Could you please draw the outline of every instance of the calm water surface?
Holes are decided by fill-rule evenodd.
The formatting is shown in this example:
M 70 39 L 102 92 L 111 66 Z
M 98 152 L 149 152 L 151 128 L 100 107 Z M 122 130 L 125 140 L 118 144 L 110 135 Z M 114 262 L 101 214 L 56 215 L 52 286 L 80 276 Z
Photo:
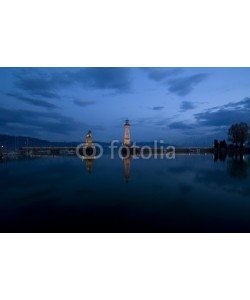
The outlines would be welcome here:
M 204 156 L 194 155 L 179 155 L 173 160 L 151 159 L 147 160 L 137 159 L 122 160 L 118 157 L 112 161 L 108 155 L 104 155 L 101 159 L 94 161 L 82 161 L 75 157 L 50 157 L 4 163 L 0 163 L 0 232 L 7 232 L 250 232 L 250 157 L 244 157 L 244 161 L 238 161 L 228 158 L 224 161 L 214 162 L 211 155 Z

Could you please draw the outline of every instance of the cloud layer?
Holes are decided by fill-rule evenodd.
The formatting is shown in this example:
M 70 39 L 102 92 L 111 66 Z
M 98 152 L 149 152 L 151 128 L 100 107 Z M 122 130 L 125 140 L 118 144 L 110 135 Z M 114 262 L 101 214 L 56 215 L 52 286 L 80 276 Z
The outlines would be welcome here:
M 180 111 L 182 112 L 186 112 L 186 111 L 194 109 L 196 107 L 194 103 L 190 101 L 182 101 L 181 105 L 180 106 Z
M 58 108 L 58 106 L 52 103 L 45 100 L 42 100 L 38 98 L 34 97 L 30 98 L 32 97 L 22 96 L 21 94 L 17 93 L 6 93 L 6 96 L 8 96 L 19 100 L 26 103 L 36 106 L 45 108 L 50 109 Z
M 41 96 L 47 98 L 59 98 L 58 90 L 77 84 L 83 87 L 91 89 L 112 90 L 118 93 L 129 92 L 131 84 L 130 73 L 130 68 L 73 68 L 73 69 L 51 72 L 47 72 L 43 70 L 28 72 L 24 71 L 16 76 L 15 84 L 17 88 L 32 95 Z
M 245 122 L 249 124 L 250 124 L 250 98 L 247 97 L 240 101 L 236 102 L 231 102 L 227 104 L 222 106 L 218 106 L 200 113 L 195 114 L 195 117 L 199 125 L 204 126 L 228 126 L 234 123 L 241 122 Z
M 207 134 L 212 133 L 226 133 L 230 125 L 234 123 L 243 122 L 250 124 L 250 98 L 247 97 L 237 102 L 231 102 L 225 105 L 213 107 L 202 112 L 194 114 L 194 122 L 190 123 L 191 122 L 179 121 L 171 122 L 168 124 L 168 128 L 171 129 L 179 130 L 183 133 L 189 135 L 199 131 L 203 132 Z
M 191 93 L 195 86 L 206 79 L 208 76 L 208 74 L 202 73 L 191 76 L 184 77 L 178 78 L 176 78 L 168 80 L 168 88 L 169 92 L 174 93 L 180 96 L 185 96 L 190 93 Z
M 97 131 L 98 140 L 107 140 L 122 136 L 122 124 L 124 119 L 129 118 L 132 124 L 132 134 L 135 140 L 148 140 L 156 135 L 163 138 L 171 135 L 175 138 L 187 138 L 192 135 L 201 136 L 222 132 L 226 133 L 229 126 L 233 123 L 242 121 L 250 124 L 250 98 L 244 96 L 249 94 L 250 69 L 236 69 L 180 68 L 13 68 L 0 68 L 0 133 L 15 133 L 42 137 L 46 139 L 52 136 L 59 139 L 70 139 L 74 136 L 82 138 L 84 131 L 92 128 L 98 131 L 106 130 L 105 134 Z M 242 100 L 234 102 L 226 101 L 233 98 Z M 135 120 L 143 120 L 142 124 Z M 230 81 L 230 90 L 227 88 Z
M 178 76 L 185 72 L 183 68 L 141 68 L 148 73 L 148 78 L 157 82 L 159 82 L 165 85 L 168 89 L 168 91 L 182 97 L 185 96 L 193 91 L 194 87 L 203 81 L 208 77 L 208 73 L 198 73 L 193 75 L 180 77 Z

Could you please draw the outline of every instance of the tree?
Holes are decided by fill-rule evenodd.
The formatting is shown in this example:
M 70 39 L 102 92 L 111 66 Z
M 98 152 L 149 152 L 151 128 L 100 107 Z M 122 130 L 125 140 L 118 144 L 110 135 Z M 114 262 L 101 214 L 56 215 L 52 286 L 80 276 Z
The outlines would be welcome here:
M 218 149 L 219 145 L 219 143 L 217 139 L 215 139 L 214 142 L 214 148 L 217 149 Z
M 229 140 L 232 141 L 237 147 L 240 143 L 240 147 L 243 148 L 243 144 L 249 139 L 249 127 L 246 123 L 240 122 L 242 123 L 237 123 L 232 125 L 229 129 L 228 134 Z

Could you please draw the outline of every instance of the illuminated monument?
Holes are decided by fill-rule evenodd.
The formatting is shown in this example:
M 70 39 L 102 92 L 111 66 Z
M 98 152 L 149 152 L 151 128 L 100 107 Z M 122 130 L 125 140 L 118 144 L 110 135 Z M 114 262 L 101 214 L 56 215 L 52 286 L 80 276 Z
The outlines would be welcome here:
M 86 158 L 91 159 L 95 158 L 95 145 L 94 145 L 91 131 L 89 130 L 86 135 L 85 139 L 85 143 L 83 145 L 83 156 Z
M 95 158 L 95 151 L 96 153 L 95 145 L 94 145 L 91 131 L 89 130 L 86 135 L 85 139 L 85 143 L 83 143 L 83 159 L 85 162 L 85 166 L 88 172 L 91 173 L 93 168 L 93 161 Z
M 92 146 L 93 144 L 93 140 L 91 131 L 89 130 L 86 135 L 85 142 L 86 146 Z
M 128 120 L 126 120 L 124 126 L 124 140 L 123 145 L 129 147 L 130 147 L 131 143 L 130 136 L 130 129 L 131 125 L 130 125 Z
M 129 120 L 126 120 L 124 124 L 124 135 L 123 146 L 121 150 L 121 153 L 123 157 L 129 155 L 136 155 L 140 153 L 140 148 L 135 146 L 135 142 L 132 146 L 131 140 L 130 131 L 131 126 L 129 122 Z

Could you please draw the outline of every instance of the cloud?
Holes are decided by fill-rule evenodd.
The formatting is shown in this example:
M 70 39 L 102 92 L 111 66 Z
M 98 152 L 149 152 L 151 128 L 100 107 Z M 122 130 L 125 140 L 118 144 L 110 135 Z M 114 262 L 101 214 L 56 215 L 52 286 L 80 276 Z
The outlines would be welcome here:
M 205 73 L 201 73 L 190 76 L 182 77 L 177 77 L 183 72 L 183 68 L 139 68 L 141 69 L 148 73 L 148 77 L 153 80 L 164 84 L 168 87 L 168 91 L 172 93 L 174 93 L 180 96 L 185 96 L 190 93 L 191 93 L 195 86 L 204 80 L 209 76 Z
M 50 103 L 47 101 L 35 98 L 35 99 L 29 97 L 23 96 L 17 93 L 7 93 L 6 95 L 15 99 L 17 99 L 21 101 L 35 106 L 42 107 L 50 109 L 58 108 L 59 107 L 54 104 Z
M 243 100 L 236 102 L 232 102 L 222 106 L 218 106 L 200 113 L 194 115 L 199 125 L 204 126 L 229 126 L 234 123 L 243 122 L 250 124 L 250 98 L 244 98 Z
M 51 112 L 47 112 L 35 111 L 19 109 L 15 110 L 11 110 L 3 108 L 0 108 L 0 124 L 1 128 L 10 124 L 17 124 L 26 125 L 38 128 L 47 129 L 50 131 L 59 133 L 63 132 L 64 133 L 68 133 L 76 128 L 76 121 L 69 117 L 65 117 L 57 113 Z
M 155 106 L 151 109 L 157 111 L 164 109 L 164 106 Z
M 185 134 L 188 134 L 198 130 L 199 131 L 209 133 L 220 134 L 226 130 L 231 124 L 239 122 L 245 122 L 250 124 L 250 98 L 244 98 L 243 100 L 236 102 L 231 102 L 225 105 L 214 107 L 205 111 L 200 113 L 194 114 L 195 121 L 192 123 L 186 123 L 182 121 L 174 122 L 167 125 L 171 129 L 176 129 L 183 130 Z
M 195 125 L 193 124 L 188 124 L 184 122 L 180 121 L 178 122 L 174 122 L 169 124 L 168 127 L 171 129 L 176 129 L 187 130 L 194 129 L 195 127 Z
M 153 80 L 156 81 L 162 81 L 167 78 L 175 76 L 181 73 L 182 72 L 182 68 L 140 68 L 148 72 L 148 77 Z
M 104 68 L 89 68 L 79 69 L 75 72 L 72 72 L 69 76 L 73 81 L 77 82 L 85 87 L 93 88 L 98 89 L 107 89 L 122 93 L 123 92 L 129 92 L 131 83 L 130 74 L 130 68 L 122 68 L 106 67 Z
M 0 108 L 0 130 L 5 133 L 14 134 L 19 128 L 23 129 L 22 134 L 28 135 L 32 133 L 36 136 L 42 134 L 43 136 L 47 136 L 53 134 L 57 134 L 68 137 L 72 134 L 81 137 L 83 131 L 89 128 L 97 130 L 101 130 L 105 129 L 101 126 L 97 126 L 86 124 L 82 122 L 76 121 L 74 118 L 65 116 L 55 112 L 46 112 L 26 110 L 19 109 L 15 110 L 11 109 Z M 23 130 L 26 129 L 26 131 Z
M 194 109 L 196 107 L 193 102 L 187 101 L 183 101 L 180 106 L 180 111 L 182 112 L 186 112 L 186 111 Z
M 249 97 L 245 97 L 243 100 L 236 102 L 231 102 L 223 106 L 225 108 L 233 108 L 242 109 L 242 108 L 246 109 L 250 109 L 250 99 Z
M 131 83 L 130 76 L 130 68 L 111 68 L 67 68 L 62 71 L 55 71 L 51 68 L 52 72 L 46 68 L 46 70 L 38 69 L 40 70 L 33 70 L 25 69 L 23 72 L 16 74 L 16 79 L 14 83 L 17 88 L 32 95 L 38 95 L 47 98 L 60 98 L 59 93 L 60 90 L 72 85 L 77 84 L 85 88 L 92 89 L 111 90 L 120 93 L 129 92 Z
M 243 100 L 236 102 L 231 102 L 225 105 L 214 107 L 210 109 L 204 111 L 200 113 L 194 114 L 194 119 L 193 123 L 182 121 L 169 122 L 169 119 L 157 121 L 158 123 L 154 125 L 159 125 L 162 129 L 167 127 L 171 130 L 179 130 L 180 133 L 186 136 L 190 139 L 195 137 L 195 143 L 198 145 L 208 145 L 215 138 L 222 139 L 226 137 L 229 126 L 234 123 L 243 122 L 250 124 L 250 98 L 244 98 Z M 182 139 L 183 144 L 188 144 L 189 140 Z
M 69 82 L 66 82 L 62 73 L 58 74 L 57 73 L 51 74 L 48 73 L 46 74 L 39 71 L 35 72 L 33 70 L 29 72 L 26 69 L 26 71 L 21 73 L 21 74 L 16 75 L 16 79 L 14 83 L 17 88 L 30 94 L 33 95 L 41 96 L 45 98 L 59 98 L 57 91 L 58 86 L 65 84 L 69 84 Z
M 85 107 L 90 105 L 94 105 L 96 103 L 93 101 L 81 100 L 76 99 L 74 100 L 74 104 L 75 104 L 81 107 Z
M 169 79 L 167 83 L 169 92 L 174 93 L 180 96 L 185 96 L 190 93 L 191 93 L 195 86 L 204 80 L 208 77 L 208 74 L 202 73 L 194 75 L 191 76 L 178 78 L 170 79 Z

